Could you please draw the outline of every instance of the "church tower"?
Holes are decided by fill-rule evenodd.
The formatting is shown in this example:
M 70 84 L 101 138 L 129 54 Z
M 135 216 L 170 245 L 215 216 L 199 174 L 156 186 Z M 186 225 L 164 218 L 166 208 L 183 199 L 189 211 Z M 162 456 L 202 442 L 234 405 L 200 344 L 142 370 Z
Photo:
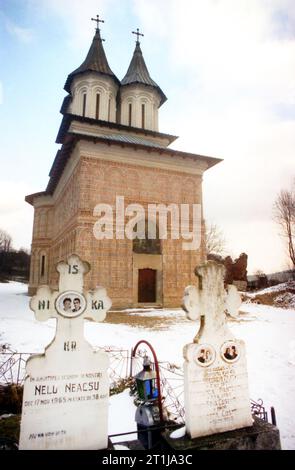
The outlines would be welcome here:
M 167 99 L 165 95 L 161 89 L 151 78 L 145 63 L 140 46 L 139 35 L 143 36 L 138 29 L 136 33 L 137 37 L 136 45 L 132 59 L 126 74 L 121 83 L 120 95 L 121 115 L 121 124 L 157 131 L 158 131 L 158 109 Z
M 97 28 L 90 48 L 86 58 L 82 64 L 68 76 L 64 88 L 69 93 L 64 100 L 61 111 L 63 114 L 67 113 L 95 119 L 99 119 L 111 122 L 116 122 L 117 112 L 117 96 L 120 86 L 120 82 L 110 68 L 105 54 L 100 34 L 99 23 L 101 20 L 97 19 Z
M 136 226 L 144 226 L 147 233 L 146 215 L 151 205 L 168 218 L 172 218 L 173 209 L 181 204 L 202 206 L 202 174 L 221 160 L 168 148 L 177 137 L 158 131 L 158 111 L 167 98 L 160 87 L 151 77 L 144 60 L 139 41 L 141 33 L 137 30 L 136 46 L 125 77 L 120 81 L 109 66 L 104 49 L 99 27 L 100 19 L 96 17 L 97 26 L 91 46 L 84 62 L 68 76 L 64 87 L 67 93 L 60 110 L 63 116 L 56 140 L 60 146 L 49 174 L 49 181 L 45 191 L 26 196 L 26 201 L 34 207 L 34 216 L 29 293 L 33 294 L 40 284 L 49 284 L 52 288 L 57 288 L 58 278 L 55 268 L 57 263 L 74 253 L 91 263 L 92 268 L 86 279 L 85 288 L 90 289 L 102 284 L 106 288 L 115 308 L 150 306 L 179 307 L 184 288 L 195 280 L 194 267 L 205 260 L 204 237 L 204 223 L 201 219 L 201 240 L 196 249 L 184 250 L 182 237 L 177 238 L 168 224 L 166 238 L 160 238 L 158 218 L 153 220 L 155 239 L 131 239 L 125 236 L 124 228 L 130 219 L 126 207 L 141 206 L 143 213 Z M 100 213 L 98 207 L 102 204 L 109 208 L 107 227 L 113 235 L 100 238 L 95 235 L 95 229 Z M 192 210 L 187 221 L 192 225 Z

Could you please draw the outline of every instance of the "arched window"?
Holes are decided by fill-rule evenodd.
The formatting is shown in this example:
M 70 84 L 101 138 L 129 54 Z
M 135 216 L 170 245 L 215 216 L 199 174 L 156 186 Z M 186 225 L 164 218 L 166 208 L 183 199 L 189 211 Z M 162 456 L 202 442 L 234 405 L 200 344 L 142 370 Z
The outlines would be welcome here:
M 142 104 L 141 107 L 141 113 L 142 127 L 144 130 L 145 126 L 145 104 Z
M 86 113 L 86 93 L 83 93 L 82 98 L 82 116 L 85 117 Z
M 110 121 L 110 117 L 111 107 L 111 98 L 109 98 L 108 105 L 108 121 Z
M 100 95 L 98 92 L 96 95 L 96 113 L 95 115 L 96 119 L 99 119 L 100 105 Z
M 128 114 L 128 118 L 129 126 L 131 126 L 132 122 L 132 105 L 133 104 L 129 103 Z
M 40 273 L 41 277 L 43 277 L 45 273 L 45 255 L 43 255 L 41 256 L 41 260 Z
M 47 265 L 46 252 L 42 251 L 39 255 L 39 281 L 44 282 L 45 278 L 45 277 L 47 274 Z

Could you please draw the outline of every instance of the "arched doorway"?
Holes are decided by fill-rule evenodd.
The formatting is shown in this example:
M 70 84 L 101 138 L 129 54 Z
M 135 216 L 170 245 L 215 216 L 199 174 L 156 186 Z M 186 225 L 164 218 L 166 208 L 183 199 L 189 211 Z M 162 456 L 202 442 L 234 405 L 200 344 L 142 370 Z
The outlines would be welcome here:
M 145 234 L 145 237 L 141 239 L 137 238 L 133 239 L 133 275 L 134 279 L 133 283 L 134 289 L 134 304 L 139 306 L 148 305 L 162 305 L 162 265 L 161 242 L 159 238 L 159 231 L 156 223 L 154 223 L 156 238 L 149 238 L 148 233 L 148 220 L 143 220 L 138 223 L 138 227 L 136 227 L 136 233 L 140 232 Z M 153 222 L 149 221 L 150 228 Z M 137 230 L 141 228 L 143 230 Z

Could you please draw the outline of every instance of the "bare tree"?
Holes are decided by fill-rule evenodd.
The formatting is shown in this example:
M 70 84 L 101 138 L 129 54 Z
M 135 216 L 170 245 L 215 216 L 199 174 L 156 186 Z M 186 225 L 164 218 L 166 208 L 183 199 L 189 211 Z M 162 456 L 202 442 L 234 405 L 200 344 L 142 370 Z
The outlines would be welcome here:
M 295 182 L 291 190 L 282 190 L 278 195 L 275 201 L 274 206 L 274 216 L 275 220 L 279 225 L 281 229 L 281 235 L 287 240 L 288 253 L 294 269 L 295 267 Z
M 226 241 L 223 234 L 222 230 L 215 224 L 212 224 L 207 227 L 206 228 L 206 251 L 207 255 L 210 254 L 215 254 L 220 255 L 224 254 L 225 249 L 226 245 Z
M 255 270 L 254 275 L 258 277 L 265 276 L 266 276 L 265 272 L 264 271 L 260 269 L 256 269 L 256 272 Z
M 9 252 L 11 248 L 12 238 L 8 233 L 1 229 L 0 230 L 0 251 L 5 252 Z

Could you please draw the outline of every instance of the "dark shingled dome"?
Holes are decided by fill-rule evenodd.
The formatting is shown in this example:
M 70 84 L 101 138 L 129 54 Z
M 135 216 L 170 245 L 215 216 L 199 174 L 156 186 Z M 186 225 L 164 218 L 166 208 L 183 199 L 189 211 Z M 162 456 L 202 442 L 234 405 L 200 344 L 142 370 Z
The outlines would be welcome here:
M 137 84 L 143 84 L 147 86 L 151 86 L 157 90 L 161 96 L 161 100 L 160 105 L 162 105 L 167 99 L 167 98 L 161 89 L 156 82 L 152 80 L 149 73 L 143 57 L 139 42 L 137 41 L 134 53 L 130 64 L 126 74 L 124 78 L 122 79 L 121 84 L 123 86 L 139 83 Z
M 99 29 L 97 29 L 85 61 L 75 70 L 69 75 L 66 81 L 64 88 L 69 94 L 72 81 L 76 75 L 86 72 L 95 72 L 102 75 L 106 75 L 112 77 L 120 86 L 120 82 L 110 68 L 103 47 Z

